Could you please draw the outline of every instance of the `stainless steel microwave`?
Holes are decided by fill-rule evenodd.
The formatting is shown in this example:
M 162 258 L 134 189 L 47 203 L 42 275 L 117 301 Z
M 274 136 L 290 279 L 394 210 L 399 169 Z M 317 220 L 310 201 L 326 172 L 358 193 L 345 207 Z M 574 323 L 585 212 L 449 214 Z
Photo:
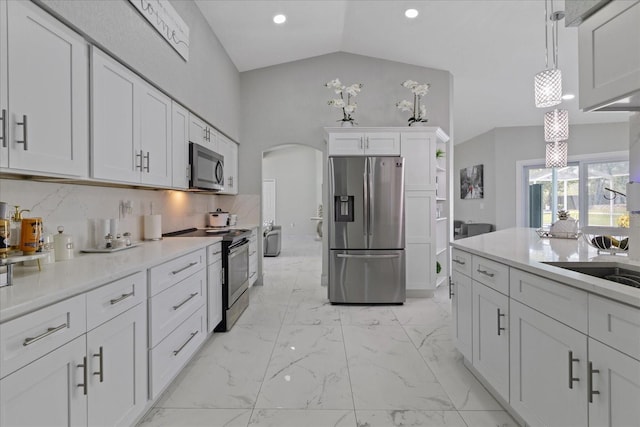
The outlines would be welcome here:
M 189 189 L 214 190 L 223 190 L 224 180 L 224 157 L 221 155 L 198 144 L 190 142 L 189 145 L 189 154 L 190 176 Z

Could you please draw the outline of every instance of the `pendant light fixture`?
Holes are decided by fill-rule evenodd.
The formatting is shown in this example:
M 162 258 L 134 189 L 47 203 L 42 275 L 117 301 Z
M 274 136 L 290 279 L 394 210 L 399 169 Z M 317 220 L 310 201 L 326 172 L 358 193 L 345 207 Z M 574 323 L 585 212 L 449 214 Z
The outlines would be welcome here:
M 544 116 L 544 138 L 546 142 L 566 141 L 569 137 L 568 110 L 555 109 L 554 110 L 546 112 Z
M 553 12 L 553 0 L 550 0 L 551 10 L 551 14 L 548 13 L 547 0 L 545 0 L 545 63 L 546 69 L 535 75 L 534 82 L 535 104 L 537 108 L 544 108 L 559 105 L 562 101 L 562 74 L 558 67 L 558 21 L 564 18 L 564 11 Z M 551 26 L 552 50 L 552 59 L 553 67 L 549 69 L 549 52 L 548 45 L 550 20 L 553 24 Z
M 556 141 L 554 142 L 546 143 L 546 158 L 545 164 L 546 168 L 558 168 L 567 166 L 568 148 L 568 143 L 565 141 Z

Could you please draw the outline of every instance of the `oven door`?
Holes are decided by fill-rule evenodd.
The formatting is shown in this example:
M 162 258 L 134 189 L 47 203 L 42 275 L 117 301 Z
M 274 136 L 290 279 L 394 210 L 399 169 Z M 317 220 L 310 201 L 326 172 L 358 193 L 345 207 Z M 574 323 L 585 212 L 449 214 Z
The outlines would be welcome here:
M 229 247 L 228 250 L 228 263 L 227 267 L 228 287 L 228 293 L 227 308 L 230 308 L 248 287 L 249 281 L 249 242 L 246 240 L 243 241 Z

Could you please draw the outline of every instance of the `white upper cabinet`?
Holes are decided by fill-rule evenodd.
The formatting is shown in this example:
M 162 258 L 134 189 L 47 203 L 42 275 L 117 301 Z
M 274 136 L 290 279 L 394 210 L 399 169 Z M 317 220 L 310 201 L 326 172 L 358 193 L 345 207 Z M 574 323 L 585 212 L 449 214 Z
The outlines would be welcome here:
M 640 109 L 640 1 L 615 1 L 609 3 L 579 26 L 579 105 L 581 109 L 588 111 L 595 109 L 629 111 Z M 611 104 L 624 99 L 624 102 Z
M 188 188 L 189 184 L 190 174 L 188 153 L 189 143 L 189 112 L 183 107 L 175 102 L 172 102 L 172 186 L 176 188 L 184 189 Z
M 329 131 L 328 148 L 328 155 L 333 156 L 359 156 L 363 155 L 380 156 L 400 156 L 400 136 L 398 132 L 354 132 L 337 130 L 335 131 Z
M 171 186 L 171 100 L 160 92 L 142 80 L 129 70 L 97 49 L 92 48 L 92 177 L 117 182 L 140 183 L 159 186 Z
M 224 156 L 224 190 L 220 193 L 227 194 L 238 194 L 238 145 L 234 142 L 222 135 L 218 135 L 219 153 Z
M 87 81 L 88 75 L 87 44 L 81 37 L 31 2 L 10 1 L 0 4 L 0 23 L 3 30 L 0 39 L 0 116 L 5 118 L 0 124 L 1 149 L 0 154 L 0 166 L 23 171 L 57 175 L 88 176 L 88 100 Z
M 411 133 L 401 133 L 401 154 L 405 159 L 405 188 L 409 191 L 424 191 L 435 190 L 435 149 L 436 141 L 435 134 L 431 133 Z
M 219 149 L 218 142 L 218 133 L 214 128 L 203 120 L 191 113 L 189 115 L 189 141 L 199 144 L 217 153 Z
M 124 67 L 107 56 L 99 50 L 94 48 L 92 54 L 92 174 L 94 178 L 128 182 L 140 182 L 141 161 L 139 148 L 139 100 L 135 93 L 139 78 Z
M 140 132 L 141 130 L 140 148 L 142 155 L 142 166 L 141 183 L 163 186 L 171 186 L 172 182 L 171 159 L 172 146 L 171 123 L 171 99 L 145 82 L 141 81 L 139 90 L 141 95 Z

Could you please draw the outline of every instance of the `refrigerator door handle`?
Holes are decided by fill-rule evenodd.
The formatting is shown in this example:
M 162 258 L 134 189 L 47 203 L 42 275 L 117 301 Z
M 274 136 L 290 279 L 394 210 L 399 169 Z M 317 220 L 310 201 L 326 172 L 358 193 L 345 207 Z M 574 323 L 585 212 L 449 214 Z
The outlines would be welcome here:
M 338 259 L 339 258 L 348 258 L 371 259 L 391 259 L 398 258 L 401 256 L 398 254 L 387 254 L 383 255 L 361 254 L 337 254 Z
M 363 179 L 363 214 L 364 230 L 365 244 L 368 249 L 369 246 L 369 227 L 370 229 L 369 220 L 370 201 L 369 198 L 369 159 L 365 157 L 365 165 Z
M 374 211 L 372 207 L 375 203 L 375 202 L 372 190 L 374 187 L 374 183 L 373 174 L 375 169 L 373 163 L 373 159 L 369 157 L 367 160 L 367 165 L 366 172 L 367 170 L 368 191 L 367 198 L 368 202 L 367 217 L 367 232 L 369 237 L 367 241 L 367 247 L 370 248 L 373 232 L 372 232 L 374 217 L 373 219 Z

